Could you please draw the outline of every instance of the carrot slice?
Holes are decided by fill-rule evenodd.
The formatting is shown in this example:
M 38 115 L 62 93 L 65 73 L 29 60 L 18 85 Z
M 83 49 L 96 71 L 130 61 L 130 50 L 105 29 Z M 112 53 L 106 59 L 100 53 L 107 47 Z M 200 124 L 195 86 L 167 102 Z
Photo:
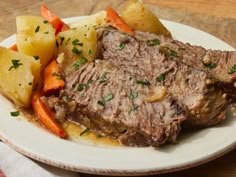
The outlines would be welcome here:
M 50 10 L 44 5 L 41 5 L 41 16 L 51 23 L 52 25 L 55 29 L 55 35 L 56 35 L 61 31 L 65 31 L 70 29 L 63 21 Z
M 17 45 L 15 44 L 10 47 L 8 48 L 14 51 L 18 51 Z
M 125 22 L 112 7 L 108 7 L 107 10 L 107 18 L 108 22 L 110 22 L 112 26 L 113 26 L 118 29 L 124 32 L 128 33 L 132 35 L 135 35 L 135 33 Z
M 37 91 L 34 92 L 32 98 L 32 106 L 37 116 L 42 123 L 50 130 L 55 134 L 61 138 L 67 138 L 67 134 L 63 128 L 55 121 L 55 114 L 52 110 L 45 106 L 45 105 L 40 98 L 44 95 L 43 94 L 42 92 L 37 90 Z
M 57 93 L 65 86 L 65 82 L 64 81 L 61 77 L 59 66 L 55 59 L 53 59 L 45 68 L 43 72 L 43 89 L 44 93 L 48 94 L 51 93 Z

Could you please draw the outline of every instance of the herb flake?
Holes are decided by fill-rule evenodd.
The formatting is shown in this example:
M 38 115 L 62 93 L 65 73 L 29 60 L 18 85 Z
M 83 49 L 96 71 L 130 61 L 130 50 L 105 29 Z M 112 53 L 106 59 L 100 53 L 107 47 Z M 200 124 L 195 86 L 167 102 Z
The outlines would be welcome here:
M 35 60 L 39 60 L 39 56 L 35 55 L 37 56 L 33 56 Z
M 156 39 L 149 40 L 147 41 L 148 45 L 153 46 L 159 45 L 160 43 L 159 39 L 155 38 Z
M 151 83 L 147 80 L 143 81 L 139 80 L 136 81 L 137 84 L 149 86 L 150 84 Z
M 112 98 L 113 100 L 113 95 L 114 94 L 110 93 L 108 95 L 104 97 L 104 101 L 106 102 L 111 100 Z
M 165 74 L 161 74 L 156 78 L 157 82 L 161 82 L 165 80 Z
M 15 112 L 10 112 L 11 116 L 16 117 L 20 115 L 20 112 L 18 111 L 13 111 Z
M 82 57 L 81 59 L 77 60 L 75 64 L 73 65 L 75 69 L 79 69 L 81 65 L 82 65 L 88 61 L 86 58 Z
M 228 72 L 228 74 L 234 74 L 236 71 L 236 64 L 232 66 Z
M 125 43 L 120 43 L 119 47 L 118 45 L 118 50 L 120 50 L 124 49 L 125 45 Z
M 39 32 L 40 28 L 40 26 L 37 26 L 35 30 L 35 33 Z
M 12 60 L 12 65 L 9 69 L 9 71 L 14 68 L 15 69 L 17 69 L 20 65 L 24 65 L 21 63 L 20 64 L 20 60 Z
M 129 109 L 128 114 L 129 114 L 134 111 L 139 107 L 137 104 L 135 104 Z
M 78 55 L 82 54 L 82 50 L 79 50 L 75 47 L 73 47 L 72 52 Z
M 207 64 L 203 63 L 204 66 L 208 68 L 212 69 L 216 68 L 217 64 L 215 63 L 209 63 Z
M 87 87 L 87 84 L 80 84 L 77 89 L 79 91 L 83 91 L 83 89 Z
M 90 129 L 88 127 L 84 129 L 80 134 L 80 136 L 81 136 L 88 132 Z
M 138 92 L 132 92 L 129 97 L 132 101 L 133 100 L 138 96 Z

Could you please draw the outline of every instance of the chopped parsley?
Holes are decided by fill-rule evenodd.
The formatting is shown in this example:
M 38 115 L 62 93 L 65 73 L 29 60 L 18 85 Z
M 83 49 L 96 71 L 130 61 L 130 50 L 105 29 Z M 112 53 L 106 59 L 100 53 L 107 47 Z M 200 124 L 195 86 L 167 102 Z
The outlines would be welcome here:
M 30 82 L 27 84 L 31 86 L 32 84 L 32 82 Z
M 111 100 L 112 98 L 113 100 L 113 95 L 114 94 L 110 93 L 108 95 L 104 97 L 104 101 L 106 102 Z
M 83 43 L 80 43 L 78 39 L 76 39 L 72 41 L 72 44 L 75 45 L 83 46 Z
M 93 80 L 91 79 L 89 79 L 88 84 L 94 83 L 93 82 Z
M 228 72 L 228 74 L 234 74 L 236 71 L 236 64 L 232 66 Z
M 120 50 L 124 49 L 125 45 L 125 43 L 122 43 L 118 46 L 118 50 Z
M 165 80 L 165 75 L 163 74 L 161 74 L 156 78 L 157 82 L 161 82 Z
M 98 77 L 97 81 L 98 79 L 100 83 L 101 83 L 105 82 L 106 76 L 108 73 L 109 72 L 103 72 L 103 74 L 99 77 Z
M 37 56 L 33 56 L 35 60 L 38 60 L 39 58 L 39 56 L 35 55 Z
M 75 64 L 73 65 L 75 69 L 79 69 L 81 65 L 82 65 L 88 61 L 86 58 L 82 57 L 81 59 L 77 60 Z
M 87 87 L 87 84 L 80 84 L 77 89 L 78 91 L 82 91 L 83 89 Z
M 104 107 L 106 102 L 112 100 L 113 99 L 113 95 L 114 94 L 110 93 L 109 94 L 102 98 L 102 100 L 98 100 L 97 104 L 98 104 Z
M 35 33 L 39 32 L 40 26 L 37 26 L 35 30 Z
M 129 97 L 132 101 L 133 100 L 138 96 L 138 92 L 132 92 Z
M 170 49 L 169 52 L 170 50 L 170 55 L 176 57 L 178 57 L 178 55 L 176 51 Z
M 104 101 L 100 100 L 98 100 L 97 103 L 98 104 L 104 107 L 105 105 Z
M 89 56 L 92 52 L 91 49 L 89 49 L 88 52 Z
M 45 31 L 47 32 L 44 32 L 44 34 L 49 34 L 49 31 Z
M 153 46 L 159 45 L 160 43 L 159 39 L 156 38 L 152 40 L 148 40 L 147 43 L 148 45 Z
M 65 39 L 65 38 L 60 36 L 60 46 L 62 44 Z
M 138 80 L 135 82 L 138 84 L 149 86 L 150 84 L 151 83 L 147 80 L 144 81 Z
M 14 68 L 15 69 L 17 69 L 20 65 L 24 65 L 21 63 L 20 64 L 20 60 L 12 60 L 12 65 L 9 69 L 9 71 Z
M 66 41 L 65 45 L 66 44 L 67 45 L 71 38 L 70 36 Z
M 129 109 L 128 114 L 129 114 L 134 111 L 139 107 L 137 104 L 135 104 Z
M 212 69 L 216 68 L 217 64 L 215 63 L 206 63 L 208 64 L 203 63 L 204 66 L 208 68 Z
M 178 50 L 187 50 L 185 48 L 179 47 Z
M 81 136 L 88 132 L 90 129 L 88 127 L 84 129 L 80 134 L 80 136 Z
M 15 112 L 10 112 L 11 116 L 16 117 L 20 115 L 20 112 L 18 111 L 13 111 Z
M 46 24 L 49 22 L 46 20 L 44 20 L 43 23 Z
M 82 50 L 79 50 L 75 47 L 73 47 L 72 52 L 78 55 L 82 54 Z

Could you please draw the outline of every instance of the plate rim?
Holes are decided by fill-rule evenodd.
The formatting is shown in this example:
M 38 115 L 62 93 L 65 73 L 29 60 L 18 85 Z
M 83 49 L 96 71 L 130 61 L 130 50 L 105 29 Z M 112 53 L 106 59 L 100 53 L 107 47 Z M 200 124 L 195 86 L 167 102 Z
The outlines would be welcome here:
M 161 169 L 155 168 L 151 169 L 145 168 L 147 169 L 122 169 L 124 170 L 118 169 L 110 169 L 108 168 L 106 169 L 86 167 L 79 165 L 68 164 L 64 164 L 61 162 L 56 161 L 52 159 L 48 159 L 44 157 L 33 152 L 31 152 L 25 148 L 13 142 L 3 135 L 1 133 L 1 129 L 0 132 L 0 139 L 7 144 L 12 148 L 17 151 L 29 157 L 41 162 L 61 168 L 73 171 L 88 173 L 92 174 L 113 175 L 121 175 L 123 176 L 130 175 L 134 176 L 139 175 L 148 175 L 166 173 L 177 171 L 197 166 L 215 159 L 227 153 L 232 150 L 236 147 L 236 139 L 230 144 L 221 149 L 216 152 L 213 153 L 208 156 L 202 157 L 191 162 L 181 163 L 183 164 L 173 166 L 171 167 L 166 167 Z M 221 40 L 207 33 L 195 28 L 182 24 L 166 20 L 160 20 L 165 24 L 170 24 L 183 26 L 198 32 L 206 34 L 212 38 L 216 38 L 214 39 L 222 42 L 222 45 L 224 45 L 230 50 L 236 50 Z M 10 40 L 14 39 L 16 35 L 13 35 L 0 42 L 0 46 L 4 46 L 9 43 L 7 42 Z M 65 21 L 76 20 L 83 18 L 85 16 L 81 16 L 79 17 L 73 17 L 64 19 Z M 8 46 L 5 47 L 9 47 L 9 44 Z

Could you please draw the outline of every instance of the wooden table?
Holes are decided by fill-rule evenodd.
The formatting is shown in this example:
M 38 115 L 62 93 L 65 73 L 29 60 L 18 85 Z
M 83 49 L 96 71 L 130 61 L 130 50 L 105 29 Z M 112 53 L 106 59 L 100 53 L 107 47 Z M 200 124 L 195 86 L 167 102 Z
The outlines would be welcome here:
M 160 0 L 142 0 L 148 4 L 155 14 L 156 14 L 161 18 L 183 23 L 205 31 L 225 41 L 232 46 L 236 48 L 236 0 L 170 0 L 166 1 Z M 107 1 L 101 0 L 69 0 L 71 1 L 63 0 L 40 0 L 36 1 L 26 0 L 13 0 L 9 1 L 0 1 L 0 41 L 13 34 L 16 32 L 15 21 L 15 17 L 19 15 L 40 15 L 40 5 L 45 4 L 52 10 L 62 18 L 67 17 L 92 14 L 106 8 L 108 5 L 112 5 L 113 7 L 118 8 L 123 4 L 123 0 L 111 0 Z M 176 177 L 199 176 L 209 176 L 220 177 L 224 176 L 229 177 L 236 177 L 236 150 L 235 150 L 213 161 L 190 169 L 168 174 L 158 175 L 161 177 Z M 87 174 L 81 174 L 81 176 L 91 176 Z

